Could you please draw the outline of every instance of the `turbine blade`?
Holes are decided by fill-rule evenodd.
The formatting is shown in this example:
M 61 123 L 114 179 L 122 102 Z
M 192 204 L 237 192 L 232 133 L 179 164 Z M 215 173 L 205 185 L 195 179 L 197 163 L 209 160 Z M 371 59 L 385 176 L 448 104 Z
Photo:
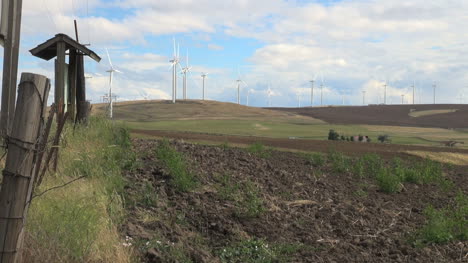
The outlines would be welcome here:
M 107 56 L 109 61 L 110 67 L 111 65 L 111 69 L 113 69 L 113 67 L 109 53 L 107 48 L 105 48 L 106 50 Z
M 248 84 L 242 80 L 241 81 L 247 88 L 248 86 Z
M 123 74 L 123 72 L 119 70 L 114 69 L 115 72 Z

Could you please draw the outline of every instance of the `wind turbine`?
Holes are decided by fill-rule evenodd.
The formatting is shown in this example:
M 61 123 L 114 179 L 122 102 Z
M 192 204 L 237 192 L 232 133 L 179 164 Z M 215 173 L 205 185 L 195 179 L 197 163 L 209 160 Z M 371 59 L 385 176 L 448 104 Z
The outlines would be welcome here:
M 301 105 L 301 92 L 299 89 L 297 92 L 298 106 L 300 109 Z
M 436 104 L 436 82 L 434 82 L 433 85 L 433 103 Z
M 387 80 L 384 85 L 384 105 L 388 104 L 387 103 L 387 88 L 388 84 L 387 86 Z
M 242 82 L 246 87 L 248 87 L 247 83 L 244 82 L 241 78 L 240 70 L 238 67 L 238 77 L 239 77 L 237 81 L 237 104 L 240 104 L 240 88 Z
M 415 88 L 415 83 L 413 80 L 412 91 L 412 103 L 414 106 L 415 102 L 415 90 L 416 86 Z
M 366 91 L 364 90 L 362 91 L 363 97 L 362 96 L 363 100 L 363 105 L 365 105 L 365 99 Z
M 113 73 L 115 72 L 122 73 L 122 72 L 114 68 L 107 48 L 106 49 L 107 56 L 109 61 L 110 69 L 105 72 L 109 72 L 110 76 L 109 89 L 109 116 L 111 120 L 113 117 L 113 102 L 112 97 L 113 99 L 112 91 L 113 77 Z
M 175 37 L 173 40 L 173 49 L 174 47 L 173 59 L 168 62 L 171 62 L 171 66 L 173 71 L 172 92 L 172 102 L 175 103 L 176 103 L 177 90 L 177 66 L 179 65 L 180 68 L 179 59 L 179 47 L 177 44 L 177 49 L 176 51 L 176 46 Z
M 270 86 L 270 84 L 267 91 L 268 101 L 268 107 L 271 107 L 271 98 L 272 92 Z
M 208 73 L 203 73 L 201 74 L 202 80 L 202 100 L 205 100 L 205 78 L 207 77 Z
M 190 71 L 192 67 L 189 66 L 189 54 L 187 49 L 186 65 L 187 66 L 181 69 L 181 73 L 183 74 L 183 99 L 186 100 L 187 98 L 187 74 L 188 72 L 192 73 Z
M 250 93 L 254 93 L 256 91 L 252 89 L 249 89 L 247 92 L 247 101 L 246 105 L 249 106 L 249 97 Z

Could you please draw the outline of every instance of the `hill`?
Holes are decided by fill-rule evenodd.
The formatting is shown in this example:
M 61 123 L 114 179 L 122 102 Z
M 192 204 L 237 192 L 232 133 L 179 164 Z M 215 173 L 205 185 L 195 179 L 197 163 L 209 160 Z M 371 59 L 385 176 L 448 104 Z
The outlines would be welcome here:
M 251 107 L 230 103 L 213 101 L 187 100 L 179 100 L 175 105 L 171 101 L 163 100 L 152 100 L 150 101 L 141 101 L 121 102 L 114 104 L 114 119 L 132 122 L 150 122 L 166 120 L 223 120 L 230 119 L 253 120 L 259 119 L 262 120 L 292 120 L 296 119 L 306 121 L 321 122 L 310 117 L 288 112 L 276 111 L 267 109 Z M 95 104 L 93 107 L 93 113 L 104 113 L 108 104 Z
M 430 127 L 450 129 L 459 128 L 468 128 L 468 105 L 455 105 L 451 104 L 445 105 L 441 104 L 437 105 L 381 105 L 359 106 L 314 107 L 302 108 L 269 108 L 282 112 L 292 113 L 319 119 L 332 124 L 358 124 L 381 125 L 424 127 Z

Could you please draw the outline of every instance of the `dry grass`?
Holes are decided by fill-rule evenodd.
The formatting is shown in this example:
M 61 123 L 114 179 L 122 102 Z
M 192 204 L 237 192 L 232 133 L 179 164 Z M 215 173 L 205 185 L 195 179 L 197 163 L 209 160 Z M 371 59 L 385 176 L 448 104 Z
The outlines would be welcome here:
M 432 110 L 416 111 L 409 113 L 409 116 L 414 117 L 419 117 L 435 115 L 450 113 L 452 113 L 458 111 L 457 109 L 442 109 L 438 110 Z
M 120 102 L 115 104 L 114 109 L 114 115 L 116 120 L 147 122 L 166 120 L 225 120 L 229 119 L 252 120 L 294 120 L 312 123 L 323 123 L 322 121 L 309 117 L 301 116 L 296 114 L 240 105 L 229 103 L 213 101 L 188 100 L 184 101 L 178 101 L 176 105 L 168 101 L 156 100 L 144 101 Z M 104 114 L 106 109 L 107 104 L 95 104 L 93 107 L 93 114 Z
M 420 157 L 425 158 L 427 158 L 438 162 L 457 165 L 468 165 L 468 154 L 459 153 L 443 152 L 437 152 L 417 151 L 406 151 L 406 153 Z

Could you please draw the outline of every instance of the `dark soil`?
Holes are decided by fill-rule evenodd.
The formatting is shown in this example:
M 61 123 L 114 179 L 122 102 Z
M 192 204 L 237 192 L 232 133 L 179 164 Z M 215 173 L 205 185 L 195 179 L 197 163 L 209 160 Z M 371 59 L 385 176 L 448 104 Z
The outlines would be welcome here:
M 395 194 L 387 194 L 380 192 L 372 179 L 363 179 L 347 173 L 335 174 L 328 166 L 314 167 L 300 154 L 286 152 L 272 151 L 270 157 L 263 158 L 239 148 L 206 146 L 173 141 L 171 145 L 184 155 L 199 184 L 193 191 L 185 193 L 177 192 L 171 185 L 169 175 L 154 154 L 158 140 L 134 140 L 134 147 L 142 166 L 126 175 L 128 182 L 126 204 L 129 215 L 128 220 L 123 226 L 124 233 L 129 236 L 142 257 L 143 262 L 219 262 L 218 252 L 236 242 L 248 239 L 262 239 L 269 244 L 301 244 L 301 248 L 288 256 L 286 262 L 467 262 L 468 242 L 456 242 L 444 245 L 430 245 L 424 248 L 415 248 L 408 241 L 425 222 L 423 211 L 430 204 L 438 208 L 447 206 L 455 196 L 455 191 L 444 192 L 439 186 L 406 184 L 402 192 Z M 220 176 L 227 176 L 233 182 L 253 182 L 266 210 L 256 217 L 242 217 L 237 214 L 238 204 L 225 198 L 221 193 Z M 451 169 L 446 175 L 464 192 L 468 192 L 468 182 L 465 174 Z
M 468 128 L 468 105 L 453 105 L 431 104 L 429 105 L 381 105 L 359 106 L 331 107 L 288 108 L 270 108 L 270 109 L 299 114 L 323 120 L 329 123 L 338 124 L 357 124 L 380 125 L 406 126 L 419 127 L 434 127 L 450 129 L 459 128 Z M 459 109 L 456 112 L 450 113 L 419 117 L 415 118 L 408 115 L 411 110 L 423 111 L 426 110 L 436 110 L 439 109 Z
M 333 150 L 339 151 L 351 156 L 357 156 L 369 153 L 375 153 L 385 157 L 391 158 L 397 156 L 407 157 L 406 151 L 450 152 L 468 153 L 468 150 L 462 149 L 443 147 L 433 147 L 376 143 L 362 143 L 354 142 L 315 140 L 272 138 L 248 136 L 238 136 L 210 134 L 187 132 L 164 131 L 150 130 L 132 130 L 132 132 L 151 136 L 188 140 L 213 142 L 221 144 L 227 142 L 235 144 L 245 144 L 249 145 L 258 142 L 271 147 L 289 149 L 303 151 L 326 152 Z

